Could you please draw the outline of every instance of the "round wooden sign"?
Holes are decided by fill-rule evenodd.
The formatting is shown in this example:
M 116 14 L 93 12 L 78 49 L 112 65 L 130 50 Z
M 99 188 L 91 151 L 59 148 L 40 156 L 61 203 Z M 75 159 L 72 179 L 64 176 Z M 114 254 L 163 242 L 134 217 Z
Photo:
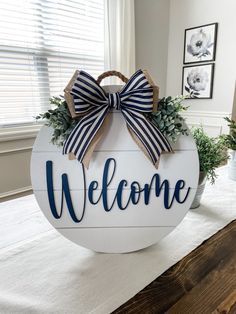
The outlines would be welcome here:
M 67 155 L 62 155 L 62 149 L 50 143 L 52 131 L 49 127 L 44 126 L 40 131 L 34 144 L 31 162 L 31 171 L 32 183 L 35 196 L 41 209 L 54 228 L 67 238 L 80 245 L 98 252 L 119 253 L 135 251 L 152 245 L 171 232 L 181 221 L 189 209 L 194 197 L 198 181 L 199 165 L 197 152 L 194 140 L 191 136 L 181 136 L 176 144 L 172 146 L 175 152 L 174 154 L 162 154 L 158 170 L 153 166 L 130 136 L 121 113 L 117 110 L 110 113 L 111 119 L 108 131 L 97 147 L 93 154 L 89 169 L 84 168 L 77 160 L 69 160 Z

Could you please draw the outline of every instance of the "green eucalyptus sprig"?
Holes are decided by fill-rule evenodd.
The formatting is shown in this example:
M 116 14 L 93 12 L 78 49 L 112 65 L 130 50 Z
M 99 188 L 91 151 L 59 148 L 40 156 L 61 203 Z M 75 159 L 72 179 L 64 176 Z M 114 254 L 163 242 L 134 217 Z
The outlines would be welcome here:
M 53 132 L 51 140 L 52 143 L 58 146 L 62 146 L 64 142 L 68 137 L 71 132 L 77 123 L 71 116 L 66 102 L 62 96 L 58 97 L 54 97 L 50 98 L 50 101 L 51 107 L 55 107 L 53 109 L 49 109 L 47 112 L 40 114 L 36 116 L 36 120 L 46 120 L 45 125 L 46 125 L 53 128 Z
M 158 105 L 158 111 L 149 115 L 148 116 L 151 121 L 155 124 L 165 137 L 166 136 L 171 142 L 176 142 L 178 138 L 181 134 L 184 135 L 188 135 L 188 130 L 184 122 L 184 118 L 180 114 L 180 112 L 185 111 L 189 108 L 185 106 L 182 103 L 185 98 L 184 96 L 177 96 L 173 98 L 170 96 L 163 98 L 159 100 Z
M 177 139 L 180 134 L 189 135 L 186 126 L 185 128 L 184 119 L 180 116 L 179 112 L 187 110 L 187 107 L 183 106 L 182 103 L 184 97 L 180 96 L 174 98 L 170 97 L 160 99 L 158 106 L 158 113 L 149 114 L 148 117 L 160 130 L 163 134 L 169 138 L 172 142 L 176 142 Z M 36 120 L 42 120 L 46 121 L 44 124 L 53 128 L 53 132 L 51 142 L 58 146 L 63 146 L 64 141 L 66 140 L 73 129 L 77 125 L 78 120 L 72 119 L 66 102 L 64 98 L 62 96 L 58 97 L 53 97 L 50 99 L 51 109 L 44 113 L 40 114 L 36 117 Z

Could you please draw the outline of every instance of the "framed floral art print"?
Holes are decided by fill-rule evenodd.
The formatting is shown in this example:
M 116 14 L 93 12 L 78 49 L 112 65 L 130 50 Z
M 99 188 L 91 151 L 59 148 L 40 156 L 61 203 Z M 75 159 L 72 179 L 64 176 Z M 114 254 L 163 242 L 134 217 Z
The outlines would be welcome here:
M 184 56 L 183 60 L 184 64 L 199 62 L 211 61 L 215 60 L 216 49 L 217 33 L 218 23 L 211 23 L 213 24 L 208 24 L 192 28 L 190 28 L 185 30 L 184 45 Z
M 202 64 L 198 65 L 186 66 L 183 67 L 182 78 L 182 96 L 183 94 L 186 98 L 197 99 L 208 99 L 212 98 L 213 90 L 214 67 L 214 63 L 209 63 L 207 64 Z

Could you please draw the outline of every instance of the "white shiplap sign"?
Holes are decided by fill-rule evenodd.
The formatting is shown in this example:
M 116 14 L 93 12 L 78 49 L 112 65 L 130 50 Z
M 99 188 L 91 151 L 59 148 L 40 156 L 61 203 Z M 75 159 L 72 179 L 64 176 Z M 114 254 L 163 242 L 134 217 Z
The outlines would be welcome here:
M 41 209 L 51 224 L 63 235 L 74 242 L 80 245 L 98 252 L 118 253 L 135 251 L 152 245 L 171 232 L 181 221 L 190 207 L 197 187 L 199 170 L 198 157 L 194 141 L 191 136 L 181 136 L 176 144 L 172 146 L 175 152 L 174 154 L 162 154 L 158 170 L 154 167 L 130 136 L 121 113 L 116 111 L 109 113 L 111 117 L 108 131 L 94 152 L 88 169 L 84 168 L 77 160 L 69 160 L 67 155 L 62 155 L 62 149 L 50 143 L 52 129 L 44 126 L 39 133 L 32 152 L 31 169 L 32 183 L 35 195 Z

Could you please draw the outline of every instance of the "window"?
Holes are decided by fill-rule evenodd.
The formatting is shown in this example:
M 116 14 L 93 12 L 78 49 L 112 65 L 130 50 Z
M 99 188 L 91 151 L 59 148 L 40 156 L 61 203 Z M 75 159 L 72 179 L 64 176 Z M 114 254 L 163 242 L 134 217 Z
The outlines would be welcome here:
M 104 69 L 104 4 L 102 0 L 0 0 L 0 57 L 1 61 L 0 72 L 0 126 L 10 126 L 34 122 L 33 117 L 49 108 L 49 98 L 54 95 L 63 95 L 63 90 L 76 69 L 83 69 L 95 76 L 99 75 Z

